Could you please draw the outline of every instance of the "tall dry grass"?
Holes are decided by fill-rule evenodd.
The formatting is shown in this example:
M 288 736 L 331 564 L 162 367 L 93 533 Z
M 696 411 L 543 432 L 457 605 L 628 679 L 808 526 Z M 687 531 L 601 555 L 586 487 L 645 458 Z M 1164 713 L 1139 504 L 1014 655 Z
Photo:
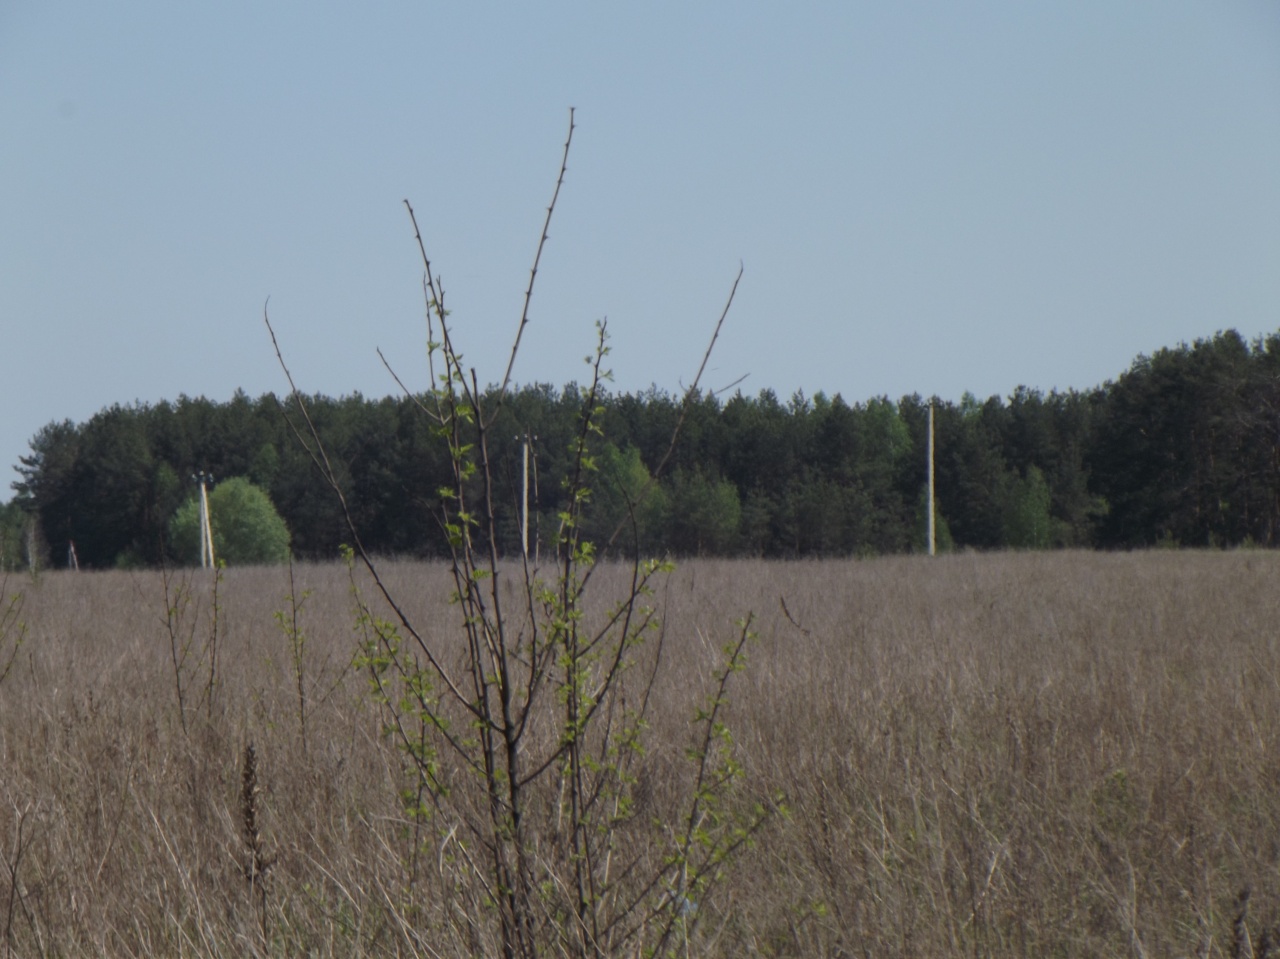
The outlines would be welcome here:
M 1223 956 L 1269 953 L 1280 905 L 1280 555 L 1245 553 L 1035 554 L 784 563 L 709 561 L 683 563 L 658 594 L 667 627 L 648 748 L 638 772 L 639 828 L 661 828 L 679 782 L 687 783 L 691 720 L 743 615 L 758 614 L 748 670 L 734 678 L 727 717 L 745 767 L 738 802 L 785 794 L 787 806 L 703 903 L 691 954 L 806 956 Z M 483 955 L 486 941 L 457 934 L 485 907 L 447 865 L 460 852 L 405 816 L 406 769 L 352 660 L 356 640 L 346 570 L 337 565 L 296 568 L 304 697 L 299 696 L 296 649 L 274 614 L 290 610 L 287 570 L 228 570 L 219 588 L 214 681 L 209 695 L 206 651 L 212 632 L 210 575 L 193 574 L 171 631 L 164 585 L 157 573 L 56 574 L 7 584 L 23 593 L 24 644 L 0 691 L 0 953 L 18 955 Z M 389 583 L 442 644 L 458 634 L 444 567 L 388 563 Z M 192 649 L 176 676 L 174 636 Z M 186 681 L 185 730 L 175 691 Z M 618 588 L 606 575 L 592 588 Z

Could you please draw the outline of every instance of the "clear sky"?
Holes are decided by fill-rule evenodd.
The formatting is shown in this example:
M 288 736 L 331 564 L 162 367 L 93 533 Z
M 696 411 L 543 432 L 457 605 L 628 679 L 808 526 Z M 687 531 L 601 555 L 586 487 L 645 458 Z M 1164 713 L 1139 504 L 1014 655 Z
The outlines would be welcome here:
M 239 2 L 3 0 L 0 12 L 0 500 L 32 435 L 50 420 L 83 420 L 109 404 L 285 389 L 262 319 L 265 301 L 300 387 L 329 395 L 396 392 L 374 351 L 381 346 L 411 388 L 426 387 L 420 265 L 402 199 L 414 203 L 466 357 L 483 382 L 500 379 L 572 107 L 578 112 L 572 156 L 539 278 L 517 381 L 563 383 L 583 377 L 596 319 L 609 318 L 617 390 L 687 384 L 741 261 L 746 273 L 705 385 L 835 394 L 854 402 L 881 395 L 1007 395 L 1017 386 L 1088 389 L 1120 374 L 1137 355 L 1234 327 L 1248 338 L 1280 329 L 1280 4 L 1272 0 L 1005 2 L 659 2 L 631 3 Z

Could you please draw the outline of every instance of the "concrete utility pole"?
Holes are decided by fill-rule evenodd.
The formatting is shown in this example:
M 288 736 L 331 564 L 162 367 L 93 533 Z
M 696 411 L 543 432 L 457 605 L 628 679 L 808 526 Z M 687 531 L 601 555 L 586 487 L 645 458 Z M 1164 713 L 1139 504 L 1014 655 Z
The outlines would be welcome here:
M 935 475 L 934 465 L 935 453 L 934 426 L 934 404 L 931 398 L 929 406 L 928 431 L 928 555 L 936 556 L 936 538 Z
M 529 496 L 529 437 L 527 433 L 522 435 L 521 441 L 522 449 L 522 518 L 521 522 L 522 534 L 522 557 L 527 561 L 529 553 L 528 544 L 528 518 Z
M 530 555 L 529 548 L 529 509 L 531 492 L 530 485 L 531 448 L 533 442 L 537 440 L 536 435 L 526 432 L 517 437 L 522 447 L 522 488 L 521 511 L 521 535 L 522 557 L 527 561 Z M 538 494 L 537 485 L 536 460 L 533 461 L 533 483 L 532 495 L 535 500 Z M 538 563 L 538 543 L 535 538 L 534 562 Z
M 514 438 L 521 442 L 522 456 L 522 493 L 520 513 L 522 558 L 527 561 L 530 555 L 529 548 L 529 520 L 531 451 L 532 443 L 538 439 L 536 435 L 525 432 Z M 533 484 L 532 495 L 535 500 L 538 494 L 537 485 L 536 458 L 533 462 Z M 539 559 L 538 542 L 535 537 L 534 560 L 536 565 Z
M 201 562 L 202 568 L 214 568 L 216 564 L 214 554 L 213 542 L 207 493 L 207 486 L 214 483 L 213 476 L 201 471 L 192 476 L 192 480 L 198 484 L 200 500 L 200 514 L 199 518 L 201 541 Z

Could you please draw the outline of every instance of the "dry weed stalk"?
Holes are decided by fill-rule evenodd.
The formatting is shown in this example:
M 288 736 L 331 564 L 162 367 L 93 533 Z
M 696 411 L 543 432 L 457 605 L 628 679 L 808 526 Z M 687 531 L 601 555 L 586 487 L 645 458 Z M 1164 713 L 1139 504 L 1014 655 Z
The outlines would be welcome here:
M 26 625 L 22 619 L 22 611 L 24 600 L 24 593 L 20 592 L 8 593 L 9 576 L 7 572 L 0 580 L 0 684 L 7 679 L 14 665 L 26 634 Z
M 249 888 L 249 893 L 257 911 L 263 944 L 268 942 L 267 881 L 275 860 L 266 853 L 265 843 L 261 834 L 259 799 L 260 791 L 257 770 L 257 757 L 254 745 L 251 741 L 245 747 L 242 759 L 240 803 L 242 834 L 245 850 L 243 873 Z
M 5 934 L 6 956 L 12 954 L 14 947 L 14 923 L 18 911 L 38 936 L 36 921 L 28 904 L 27 897 L 20 874 L 24 858 L 28 851 L 31 841 L 29 822 L 33 807 L 29 801 L 21 806 L 13 800 L 14 823 L 11 847 L 4 862 L 9 886 L 6 901 Z
M 302 754 L 305 760 L 308 753 L 307 721 L 309 710 L 305 656 L 306 637 L 300 623 L 300 613 L 310 596 L 308 591 L 299 592 L 295 582 L 293 561 L 291 557 L 287 565 L 289 586 L 287 611 L 276 611 L 275 618 L 288 643 L 288 655 L 294 678 L 296 695 L 296 715 Z
M 161 585 L 164 597 L 165 614 L 162 621 L 166 630 L 173 682 L 181 727 L 186 735 L 190 733 L 189 716 L 204 706 L 207 720 L 212 722 L 218 687 L 218 662 L 222 607 L 218 597 L 224 574 L 224 566 L 214 568 L 212 575 L 205 633 L 199 637 L 202 600 L 194 591 L 194 573 L 175 574 L 166 567 L 161 570 Z

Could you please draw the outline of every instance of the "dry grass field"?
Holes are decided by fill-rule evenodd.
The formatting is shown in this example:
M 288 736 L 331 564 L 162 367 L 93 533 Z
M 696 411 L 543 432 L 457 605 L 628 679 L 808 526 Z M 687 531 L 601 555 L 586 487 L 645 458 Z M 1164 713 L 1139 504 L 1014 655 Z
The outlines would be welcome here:
M 690 956 L 1280 956 L 1271 927 L 1280 920 L 1280 554 L 1242 553 L 1021 554 L 784 563 L 712 561 L 682 563 L 656 594 L 667 629 L 636 802 L 658 820 L 683 781 L 693 717 L 742 616 L 757 615 L 747 670 L 732 677 L 727 718 L 743 768 L 734 796 L 745 804 L 780 796 L 784 803 L 701 904 Z M 275 615 L 289 610 L 287 569 L 227 570 L 218 591 L 215 631 L 210 574 L 108 573 L 10 577 L 5 595 L 21 594 L 22 642 L 0 687 L 0 953 L 24 956 L 469 955 L 483 948 L 456 934 L 479 904 L 444 880 L 450 849 L 404 815 L 405 768 L 363 674 L 350 665 L 357 641 L 346 569 L 336 565 L 297 567 L 301 656 Z M 439 644 L 458 633 L 444 567 L 389 562 L 386 579 Z M 0 643 L 1 666 L 20 630 L 11 617 Z M 608 570 L 593 587 L 607 593 L 619 571 Z

